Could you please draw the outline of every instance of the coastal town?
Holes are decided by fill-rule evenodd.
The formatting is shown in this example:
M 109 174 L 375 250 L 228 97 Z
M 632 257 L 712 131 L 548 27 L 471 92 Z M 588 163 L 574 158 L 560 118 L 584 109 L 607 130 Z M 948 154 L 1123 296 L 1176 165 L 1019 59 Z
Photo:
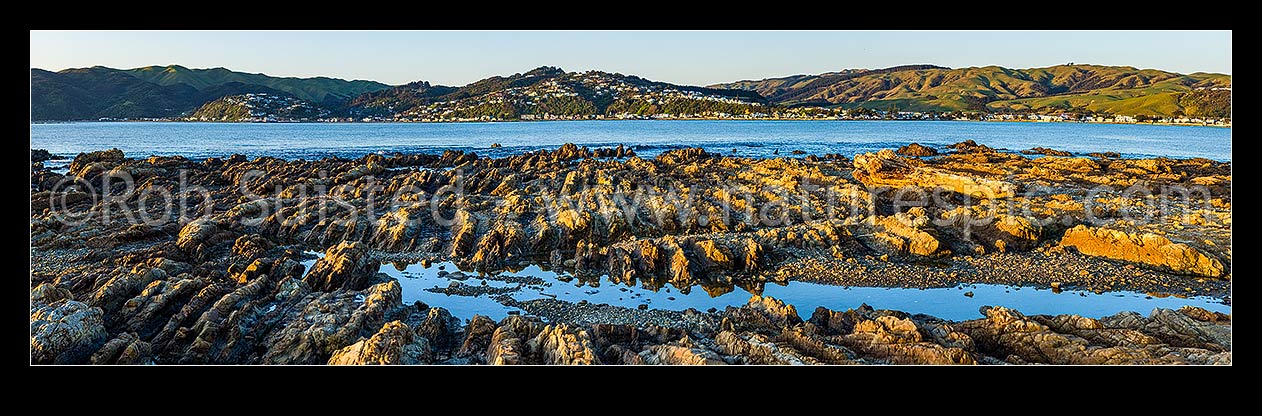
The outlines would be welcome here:
M 247 117 L 233 120 L 224 120 L 203 116 L 155 118 L 99 118 L 99 122 L 178 122 L 197 121 L 206 122 L 223 121 L 269 123 L 313 122 L 328 123 L 432 122 L 488 122 L 543 121 L 616 120 L 824 120 L 957 121 L 1020 122 L 1043 122 L 1131 124 L 1184 125 L 1232 127 L 1231 118 L 1165 117 L 1141 117 L 1121 115 L 1080 115 L 1067 113 L 1055 114 L 1000 114 L 978 113 L 894 112 L 861 109 L 851 110 L 834 110 L 819 108 L 796 108 L 777 111 L 736 114 L 718 112 L 691 114 L 661 114 L 643 115 L 631 113 L 578 115 L 544 114 L 523 114 L 516 118 L 505 118 L 493 116 L 465 117 L 384 117 L 380 116 L 352 117 L 327 116 L 312 118 L 293 118 L 255 111 Z
M 969 110 L 927 111 L 923 107 L 871 101 L 780 103 L 751 90 L 689 86 L 652 81 L 637 76 L 599 71 L 567 72 L 557 67 L 543 67 L 505 77 L 493 77 L 459 88 L 436 86 L 421 81 L 341 104 L 317 103 L 280 92 L 254 92 L 222 97 L 172 117 L 97 118 L 102 121 L 294 122 L 482 122 L 584 120 L 863 120 L 1048 122 L 1230 126 L 1230 112 L 1172 111 L 1166 115 L 1133 113 L 1119 114 L 1073 106 L 1050 107 L 978 108 Z M 1229 100 L 1231 87 L 1195 87 L 1185 95 L 1196 99 Z
M 298 119 L 257 112 L 248 117 L 230 121 L 243 122 L 312 122 L 335 123 L 428 122 L 491 122 L 609 120 L 845 120 L 934 121 L 1032 122 L 1183 125 L 1231 127 L 1231 118 L 1163 117 L 1150 117 L 1118 115 L 1083 115 L 1067 113 L 1055 114 L 1001 114 L 979 113 L 897 112 L 862 109 L 843 110 L 808 107 L 742 114 L 712 112 L 688 114 L 673 114 L 663 113 L 647 115 L 631 113 L 572 115 L 546 113 L 540 114 L 522 114 L 515 118 L 509 118 L 487 115 L 475 117 L 426 117 L 424 113 L 403 117 L 368 116 L 364 117 L 338 117 L 332 116 Z M 97 121 L 222 121 L 205 117 L 192 117 L 124 119 L 114 118 L 102 118 Z
M 1230 127 L 1232 121 L 1228 118 L 1151 117 L 1097 115 L 1055 114 L 1000 114 L 978 113 L 898 112 L 865 109 L 849 110 L 832 110 L 814 107 L 776 111 L 735 114 L 717 112 L 693 114 L 661 114 L 645 115 L 626 113 L 608 115 L 598 114 L 590 115 L 524 114 L 518 119 L 508 119 L 490 116 L 459 118 L 402 118 L 366 117 L 361 119 L 343 118 L 331 118 L 318 120 L 332 122 L 488 122 L 521 121 L 586 120 L 874 120 L 913 121 L 984 121 L 1007 122 L 1060 122 L 1083 123 L 1198 125 Z
M 437 102 L 400 112 L 390 117 L 369 117 L 373 121 L 400 121 L 404 122 L 449 121 L 553 120 L 576 119 L 632 119 L 664 116 L 674 118 L 729 118 L 734 114 L 760 115 L 765 116 L 768 108 L 757 95 L 731 90 L 713 90 L 697 87 L 686 87 L 649 81 L 638 77 L 595 71 L 579 73 L 567 73 L 555 68 L 535 69 L 552 77 L 528 86 L 511 87 L 474 97 Z

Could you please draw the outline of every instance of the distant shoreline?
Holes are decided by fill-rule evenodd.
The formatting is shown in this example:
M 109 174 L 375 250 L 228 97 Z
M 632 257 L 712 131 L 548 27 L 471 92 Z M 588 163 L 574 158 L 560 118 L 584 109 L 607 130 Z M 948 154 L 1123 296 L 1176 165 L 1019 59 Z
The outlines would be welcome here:
M 45 124 L 106 123 L 211 123 L 234 124 L 446 124 L 479 123 L 558 122 L 589 121 L 736 121 L 836 121 L 840 122 L 853 121 L 923 122 L 928 121 L 953 122 L 989 122 L 994 123 L 1101 124 L 1212 127 L 1231 128 L 1233 124 L 1210 124 L 1151 122 L 1119 122 L 1071 121 L 1052 121 L 1019 119 L 1007 120 L 945 120 L 903 119 L 840 119 L 830 118 L 814 119 L 792 118 L 776 118 L 768 117 L 755 119 L 745 118 L 674 118 L 652 119 L 579 119 L 533 120 L 485 120 L 419 121 L 274 121 L 267 122 L 251 121 L 206 121 L 172 120 L 55 120 L 30 121 L 30 125 Z

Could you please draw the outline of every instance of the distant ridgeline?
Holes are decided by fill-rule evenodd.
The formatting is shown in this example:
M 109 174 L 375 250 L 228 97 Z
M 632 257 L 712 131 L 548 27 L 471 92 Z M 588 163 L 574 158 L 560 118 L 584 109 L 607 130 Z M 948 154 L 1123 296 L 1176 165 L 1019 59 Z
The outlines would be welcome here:
M 32 120 L 94 120 L 102 118 L 120 119 L 171 118 L 191 115 L 205 104 L 224 97 L 254 93 L 260 93 L 315 102 L 323 108 L 337 108 L 352 98 L 367 92 L 391 88 L 387 85 L 370 81 L 350 81 L 328 78 L 285 78 L 231 71 L 222 68 L 206 69 L 190 69 L 179 66 L 153 67 L 120 70 L 97 67 L 52 72 L 38 69 L 31 69 Z
M 598 115 L 613 117 L 635 117 L 665 114 L 743 114 L 766 113 L 770 107 L 760 95 L 751 91 L 684 86 L 646 80 L 638 77 L 597 71 L 579 73 L 567 72 L 555 67 L 542 67 L 524 73 L 484 79 L 459 88 L 439 86 L 418 82 L 362 96 L 353 100 L 345 110 L 346 114 L 356 117 L 382 116 L 406 120 L 518 119 L 581 118 Z
M 1011 69 L 994 66 L 953 69 L 925 65 L 899 67 L 870 71 L 854 70 L 816 75 L 805 75 L 712 85 L 717 88 L 737 88 L 755 91 L 777 105 L 804 105 L 881 110 L 933 112 L 1035 113 L 1044 114 L 1067 112 L 1086 114 L 1210 117 L 1230 117 L 1231 75 L 1205 73 L 1181 74 L 1156 70 L 1128 67 L 1085 65 L 1064 65 L 1045 68 Z
M 1123 67 L 1068 65 L 1022 70 L 993 67 L 951 69 L 929 65 L 912 65 L 873 70 L 855 69 L 819 74 L 734 82 L 703 87 L 676 85 L 621 74 L 596 71 L 566 72 L 556 67 L 541 67 L 524 73 L 487 78 L 458 88 L 419 81 L 395 87 L 371 81 L 349 81 L 331 78 L 287 78 L 215 69 L 190 69 L 179 66 L 147 67 L 125 70 L 97 67 L 58 71 L 32 70 L 32 120 L 162 119 L 212 121 L 331 121 L 372 120 L 422 121 L 684 117 L 737 118 L 851 116 L 909 113 L 1052 114 L 1227 118 L 1231 112 L 1231 76 L 1205 73 L 1183 74 Z

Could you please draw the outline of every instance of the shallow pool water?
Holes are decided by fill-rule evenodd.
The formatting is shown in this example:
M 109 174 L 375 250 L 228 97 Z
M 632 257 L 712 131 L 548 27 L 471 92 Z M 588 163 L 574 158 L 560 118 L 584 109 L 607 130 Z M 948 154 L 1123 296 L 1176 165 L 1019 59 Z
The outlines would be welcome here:
M 669 285 L 655 289 L 639 285 L 616 284 L 604 279 L 578 279 L 564 272 L 546 271 L 532 264 L 519 271 L 484 275 L 473 272 L 462 272 L 450 261 L 430 265 L 387 263 L 379 270 L 400 281 L 404 303 L 420 301 L 428 305 L 445 307 L 455 316 L 466 320 L 478 313 L 498 320 L 519 309 L 502 304 L 497 298 L 505 295 L 519 301 L 550 298 L 573 302 L 585 301 L 634 308 L 642 304 L 651 308 L 679 311 L 692 308 L 702 311 L 742 305 L 756 292 L 779 299 L 795 306 L 804 319 L 809 318 L 816 307 L 823 306 L 833 310 L 847 310 L 865 303 L 875 308 L 926 314 L 955 321 L 981 318 L 979 307 L 987 305 L 1007 306 L 1028 314 L 1073 314 L 1097 318 L 1125 311 L 1134 311 L 1145 315 L 1154 308 L 1177 308 L 1188 305 L 1231 314 L 1231 306 L 1214 297 L 1159 297 L 1137 292 L 1121 291 L 1098 294 L 1089 291 L 1067 290 L 1058 293 L 1048 289 L 986 284 L 968 284 L 950 288 L 922 289 L 872 287 L 846 287 L 803 282 L 769 283 L 747 287 L 693 287 L 685 293 Z M 470 285 L 458 294 L 442 293 L 451 285 Z M 304 262 L 308 268 L 315 260 Z M 474 291 L 491 293 L 468 294 Z

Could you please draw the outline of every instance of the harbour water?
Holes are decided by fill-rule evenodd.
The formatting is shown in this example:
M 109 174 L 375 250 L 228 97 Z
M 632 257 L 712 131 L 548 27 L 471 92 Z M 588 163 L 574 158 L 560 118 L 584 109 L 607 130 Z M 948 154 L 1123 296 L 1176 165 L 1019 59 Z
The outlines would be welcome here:
M 242 123 L 114 122 L 31 124 L 31 148 L 71 157 L 80 152 L 119 148 L 129 156 L 178 155 L 194 158 L 219 157 L 237 154 L 295 159 L 313 159 L 331 156 L 355 158 L 370 153 L 439 153 L 448 149 L 472 151 L 480 155 L 498 157 L 572 143 L 592 147 L 628 145 L 643 157 L 680 147 L 700 147 L 726 155 L 762 157 L 780 156 L 793 157 L 792 150 L 819 155 L 836 152 L 847 156 L 916 142 L 937 147 L 966 140 L 1013 151 L 1041 146 L 1078 153 L 1113 151 L 1129 157 L 1207 158 L 1222 161 L 1231 161 L 1231 128 L 1214 127 L 1069 123 L 930 121 L 712 121 L 630 120 L 620 121 L 512 122 L 484 123 Z

